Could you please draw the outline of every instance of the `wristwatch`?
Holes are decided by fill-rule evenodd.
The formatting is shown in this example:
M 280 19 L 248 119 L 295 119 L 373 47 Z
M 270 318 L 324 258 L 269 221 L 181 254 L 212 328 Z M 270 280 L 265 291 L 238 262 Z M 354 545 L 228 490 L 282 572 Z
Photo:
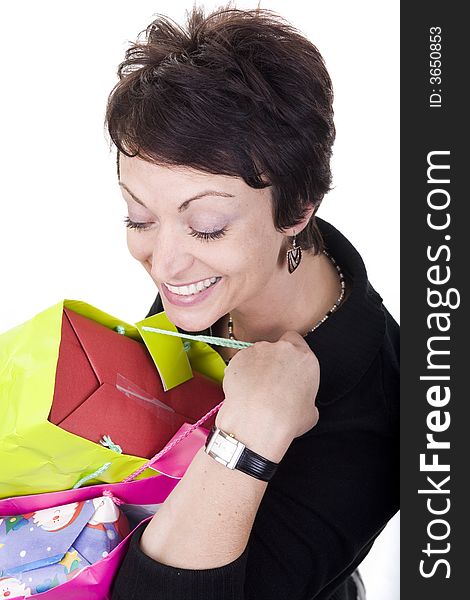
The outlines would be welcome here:
M 263 481 L 270 481 L 277 469 L 279 463 L 275 463 L 263 457 L 249 449 L 231 434 L 224 432 L 217 427 L 213 426 L 207 438 L 205 446 L 205 452 L 217 461 L 230 469 L 236 469 Z

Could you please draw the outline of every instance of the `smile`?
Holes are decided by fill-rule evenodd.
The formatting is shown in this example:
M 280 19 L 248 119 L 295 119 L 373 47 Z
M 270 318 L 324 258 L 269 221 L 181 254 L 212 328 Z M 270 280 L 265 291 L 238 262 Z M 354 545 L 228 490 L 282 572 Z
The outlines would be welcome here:
M 222 277 L 214 277 L 196 282 L 189 285 L 178 286 L 174 286 L 164 283 L 165 287 L 171 292 L 175 294 L 183 296 L 187 296 L 197 294 L 205 290 L 213 285 L 219 281 Z

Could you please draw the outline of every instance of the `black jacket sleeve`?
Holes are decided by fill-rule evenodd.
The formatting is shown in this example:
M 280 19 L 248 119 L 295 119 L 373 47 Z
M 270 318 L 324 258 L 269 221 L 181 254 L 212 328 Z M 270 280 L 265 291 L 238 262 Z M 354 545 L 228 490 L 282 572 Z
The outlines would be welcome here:
M 141 551 L 139 544 L 147 523 L 138 527 L 133 535 L 125 561 L 120 571 L 114 587 L 113 600 L 146 599 L 162 600 L 183 598 L 187 599 L 194 598 L 236 600 L 243 597 L 247 550 L 236 560 L 222 567 L 212 569 L 198 570 L 181 569 L 165 565 L 155 561 Z

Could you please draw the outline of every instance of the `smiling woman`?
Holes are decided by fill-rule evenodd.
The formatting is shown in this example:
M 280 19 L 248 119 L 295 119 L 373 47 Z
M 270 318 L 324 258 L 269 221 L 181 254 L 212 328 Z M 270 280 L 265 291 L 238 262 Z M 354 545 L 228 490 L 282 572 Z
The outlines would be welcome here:
M 224 380 L 225 399 L 206 447 L 198 452 L 183 478 L 149 523 L 139 527 L 115 583 L 113 598 L 235 600 L 250 598 L 275 600 L 346 600 L 365 597 L 357 568 L 379 533 L 398 508 L 398 327 L 369 281 L 361 255 L 335 227 L 315 215 L 331 184 L 330 158 L 335 137 L 332 84 L 319 50 L 280 16 L 263 9 L 245 11 L 228 8 L 207 15 L 196 6 L 189 14 L 185 29 L 162 15 L 150 24 L 139 40 L 130 46 L 118 70 L 119 80 L 109 96 L 105 122 L 117 151 L 118 181 L 127 207 L 128 249 L 155 282 L 158 294 L 149 314 L 163 311 L 178 328 L 252 342 L 248 349 L 220 351 L 227 363 Z M 224 461 L 230 443 L 244 444 L 244 461 Z

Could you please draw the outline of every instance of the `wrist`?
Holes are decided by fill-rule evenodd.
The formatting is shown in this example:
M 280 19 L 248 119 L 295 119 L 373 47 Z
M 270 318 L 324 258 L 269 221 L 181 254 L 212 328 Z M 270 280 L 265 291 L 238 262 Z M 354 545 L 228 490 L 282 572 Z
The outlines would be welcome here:
M 279 463 L 289 447 L 293 438 L 285 432 L 281 426 L 271 426 L 261 418 L 256 419 L 250 418 L 237 418 L 233 415 L 223 414 L 221 416 L 220 411 L 215 420 L 215 426 L 227 433 L 232 434 L 235 438 L 246 446 L 250 450 L 275 463 Z

